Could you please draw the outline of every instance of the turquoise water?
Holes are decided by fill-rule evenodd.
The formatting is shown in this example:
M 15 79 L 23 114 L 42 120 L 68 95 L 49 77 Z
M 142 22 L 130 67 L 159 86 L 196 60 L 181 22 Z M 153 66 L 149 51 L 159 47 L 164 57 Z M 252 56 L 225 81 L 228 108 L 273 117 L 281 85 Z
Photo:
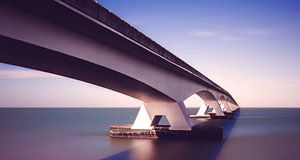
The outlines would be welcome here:
M 88 108 L 52 109 L 48 108 L 40 109 L 1 109 L 0 110 L 0 160 L 34 159 L 53 160 L 71 160 L 104 159 L 108 160 L 115 159 L 220 159 L 239 159 L 281 159 L 300 160 L 300 109 L 286 109 L 242 108 L 239 117 L 224 122 L 224 140 L 219 142 L 209 141 L 155 140 L 129 139 L 113 139 L 108 136 L 109 126 L 113 124 L 123 124 L 132 123 L 139 109 L 101 108 Z

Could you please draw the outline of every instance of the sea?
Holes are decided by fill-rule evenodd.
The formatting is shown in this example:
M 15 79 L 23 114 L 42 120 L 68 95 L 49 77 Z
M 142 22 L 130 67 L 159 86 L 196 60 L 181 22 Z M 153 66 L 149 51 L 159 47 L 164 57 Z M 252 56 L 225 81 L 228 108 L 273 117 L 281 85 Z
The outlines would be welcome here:
M 138 108 L 0 108 L 0 160 L 98 160 L 102 159 L 107 160 L 114 160 L 118 159 L 125 160 L 174 160 L 179 159 L 188 160 L 192 159 L 199 160 L 212 160 L 216 159 L 221 160 L 300 160 L 300 108 L 282 108 L 241 108 L 239 113 L 232 119 L 225 120 L 223 125 L 224 133 L 224 139 L 221 141 L 199 140 L 177 140 L 125 139 L 113 138 L 109 137 L 109 126 L 115 124 L 129 124 L 133 122 L 138 112 Z M 189 109 L 189 113 L 195 113 L 197 109 Z

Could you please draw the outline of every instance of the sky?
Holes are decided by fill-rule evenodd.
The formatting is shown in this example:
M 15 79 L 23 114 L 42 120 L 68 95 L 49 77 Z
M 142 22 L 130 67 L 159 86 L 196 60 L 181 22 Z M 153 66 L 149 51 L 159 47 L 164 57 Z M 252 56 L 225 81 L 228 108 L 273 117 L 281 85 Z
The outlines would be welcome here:
M 190 0 L 184 1 L 180 0 L 162 1 L 153 0 L 149 1 L 133 0 L 99 0 L 98 2 L 113 12 L 182 59 L 231 93 L 241 107 L 300 107 L 300 5 L 300 1 L 294 0 L 261 0 L 241 1 L 233 0 L 229 1 L 221 0 Z M 122 94 L 100 87 L 64 77 L 24 68 L 0 63 L 0 107 L 139 107 L 141 102 Z M 200 99 L 194 96 L 187 101 L 187 106 L 197 106 Z

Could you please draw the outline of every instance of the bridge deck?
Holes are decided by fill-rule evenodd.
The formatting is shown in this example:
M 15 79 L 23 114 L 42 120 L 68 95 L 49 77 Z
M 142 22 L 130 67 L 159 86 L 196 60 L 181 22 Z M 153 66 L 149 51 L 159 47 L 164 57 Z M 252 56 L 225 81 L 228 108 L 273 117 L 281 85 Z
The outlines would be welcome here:
M 115 47 L 151 62 L 184 76 L 203 84 L 214 90 L 218 91 L 227 95 L 234 100 L 232 96 L 228 92 L 195 69 L 179 58 L 157 43 L 126 22 L 121 18 L 117 16 L 110 11 L 99 4 L 91 0 L 59 0 L 47 1 L 47 3 L 40 1 L 11 1 L 5 0 L 4 2 L 36 14 L 75 31 L 101 41 Z
M 224 92 L 228 94 L 228 92 L 201 73 L 194 68 L 172 53 L 138 30 L 118 16 L 112 13 L 112 12 L 101 5 L 91 0 L 61 0 L 78 9 L 83 12 L 100 21 L 119 32 L 140 44 L 151 50 L 157 54 L 185 69 L 187 71 L 199 77 L 206 82 Z

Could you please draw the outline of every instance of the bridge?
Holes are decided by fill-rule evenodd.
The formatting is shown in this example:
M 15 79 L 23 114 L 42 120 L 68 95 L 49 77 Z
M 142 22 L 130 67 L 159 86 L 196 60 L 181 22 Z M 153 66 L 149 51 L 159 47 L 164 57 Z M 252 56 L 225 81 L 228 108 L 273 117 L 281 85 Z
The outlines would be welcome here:
M 0 6 L 0 62 L 21 66 L 56 74 L 104 87 L 127 95 L 144 102 L 131 129 L 150 129 L 158 124 L 162 116 L 166 116 L 170 124 L 170 130 L 191 130 L 194 125 L 183 101 L 196 93 L 204 102 L 199 109 L 198 113 L 194 117 L 208 115 L 208 109 L 212 109 L 214 117 L 225 118 L 230 114 L 239 109 L 238 104 L 228 92 L 208 78 L 160 45 L 102 6 L 91 0 L 55 0 L 37 1 L 31 0 L 19 1 L 2 0 Z

